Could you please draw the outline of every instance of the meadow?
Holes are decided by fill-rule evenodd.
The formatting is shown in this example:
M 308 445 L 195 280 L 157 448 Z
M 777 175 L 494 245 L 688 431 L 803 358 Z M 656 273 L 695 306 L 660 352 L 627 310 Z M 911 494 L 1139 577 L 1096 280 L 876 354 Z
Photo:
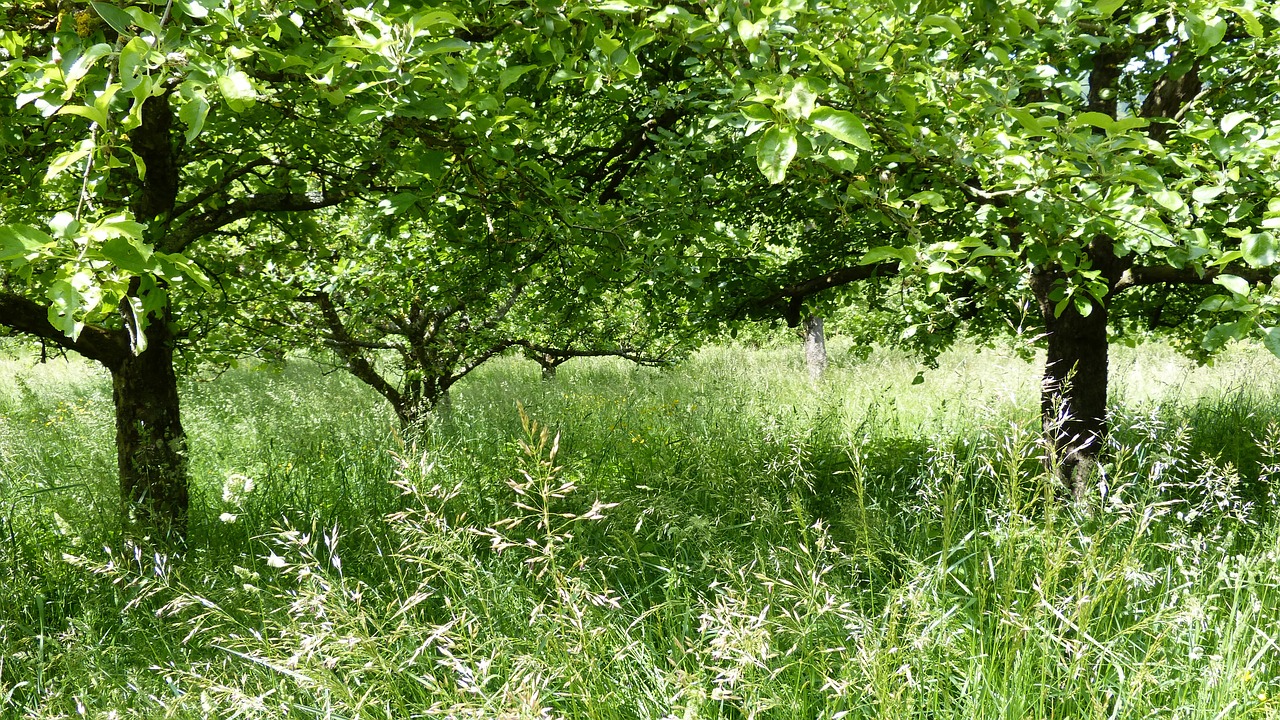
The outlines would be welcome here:
M 351 378 L 302 360 L 189 379 L 182 388 L 195 487 L 190 541 L 182 553 L 120 538 L 108 378 L 84 362 L 0 356 L 0 718 L 877 718 L 1280 718 L 1280 530 L 1276 513 L 1280 465 L 1280 372 L 1271 356 L 1241 348 L 1200 369 L 1158 344 L 1115 353 L 1112 445 L 1097 486 L 1085 504 L 1060 503 L 1042 461 L 1036 364 L 999 350 L 951 352 L 916 385 L 917 363 L 887 351 L 859 360 L 836 344 L 830 376 L 819 388 L 807 382 L 797 348 L 713 347 L 671 370 L 640 369 L 606 360 L 573 361 L 544 383 L 535 364 L 510 357 L 488 365 L 457 388 L 449 411 L 413 439 L 397 433 L 389 410 Z

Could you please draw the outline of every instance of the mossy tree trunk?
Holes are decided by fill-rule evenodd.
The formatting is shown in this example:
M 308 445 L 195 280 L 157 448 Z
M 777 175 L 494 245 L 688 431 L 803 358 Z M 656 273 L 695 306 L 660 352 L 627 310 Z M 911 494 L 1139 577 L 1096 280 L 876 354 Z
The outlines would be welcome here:
M 164 321 L 156 318 L 147 329 L 148 345 L 139 355 L 128 354 L 111 370 L 116 419 L 116 444 L 122 498 L 129 523 L 138 528 L 152 529 L 173 537 L 185 537 L 189 507 L 187 441 L 181 418 L 176 374 L 174 369 L 172 335 Z

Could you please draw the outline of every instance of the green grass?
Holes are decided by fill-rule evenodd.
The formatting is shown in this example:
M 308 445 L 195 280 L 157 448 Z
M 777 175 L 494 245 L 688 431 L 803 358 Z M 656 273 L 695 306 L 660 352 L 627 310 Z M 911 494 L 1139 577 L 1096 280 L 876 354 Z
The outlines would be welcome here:
M 1086 506 L 1062 506 L 1042 468 L 1035 366 L 1002 353 L 955 352 L 915 385 L 916 364 L 880 351 L 863 362 L 837 350 L 827 384 L 810 387 L 794 350 L 709 349 L 675 371 L 654 371 L 606 361 L 572 362 L 547 384 L 531 362 L 501 359 L 459 386 L 450 411 L 413 443 L 398 436 L 388 410 L 352 380 L 299 361 L 282 370 L 242 369 L 184 385 L 184 411 L 196 483 L 190 546 L 180 557 L 120 539 L 106 377 L 86 364 L 0 358 L 0 445 L 0 717 L 534 718 L 1280 718 L 1280 529 L 1274 512 L 1280 469 L 1280 375 L 1272 358 L 1240 350 L 1209 368 L 1194 368 L 1159 346 L 1118 352 L 1113 364 L 1115 430 L 1099 488 Z

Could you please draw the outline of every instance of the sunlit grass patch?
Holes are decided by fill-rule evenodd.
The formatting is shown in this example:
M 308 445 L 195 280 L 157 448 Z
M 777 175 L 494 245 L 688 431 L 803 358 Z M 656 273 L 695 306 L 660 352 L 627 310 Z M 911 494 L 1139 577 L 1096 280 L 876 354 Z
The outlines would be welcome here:
M 681 367 L 661 372 L 603 360 L 570 363 L 546 383 L 532 363 L 504 358 L 458 387 L 452 406 L 419 435 L 401 437 L 388 410 L 351 380 L 305 364 L 237 372 L 184 386 L 198 504 L 191 546 L 182 556 L 120 541 L 82 509 L 112 507 L 114 491 L 100 376 L 74 369 L 65 384 L 25 375 L 35 398 L 2 405 L 4 452 L 46 475 L 9 476 L 0 491 L 0 565 L 11 579 L 0 588 L 0 715 L 20 717 L 118 717 L 943 718 L 1279 718 L 1280 537 L 1274 511 L 1280 452 L 1274 386 L 1214 377 L 1245 377 L 1259 366 L 1244 354 L 1171 386 L 1131 386 L 1116 397 L 1112 445 L 1088 504 L 1060 505 L 1043 467 L 1035 366 L 1008 354 L 949 353 L 916 384 L 917 366 L 898 354 L 875 351 L 863 362 L 838 362 L 823 385 L 811 385 L 791 350 L 706 350 Z M 13 434 L 16 425 L 60 414 L 64 441 L 84 444 L 50 462 L 42 454 L 46 435 Z M 98 484 L 39 493 L 79 470 L 69 457 L 99 457 Z M 1173 360 L 1155 348 L 1116 365 L 1121 378 Z

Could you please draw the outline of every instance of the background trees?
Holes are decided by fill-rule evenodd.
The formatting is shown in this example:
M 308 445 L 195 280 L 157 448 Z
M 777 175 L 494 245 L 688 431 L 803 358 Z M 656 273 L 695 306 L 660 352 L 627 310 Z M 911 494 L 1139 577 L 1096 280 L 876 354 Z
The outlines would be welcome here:
M 224 5 L 213 2 L 184 4 L 160 14 L 99 3 L 52 19 L 33 11 L 4 33 L 4 81 L 16 126 L 45 128 L 12 139 L 11 155 L 44 177 L 40 183 L 9 177 L 6 226 L 0 234 L 0 259 L 6 263 L 3 326 L 38 335 L 103 362 L 116 377 L 117 436 L 124 501 L 180 530 L 186 506 L 185 454 L 172 357 L 184 321 L 175 311 L 185 303 L 201 307 L 207 319 L 221 316 L 202 265 L 234 272 L 236 254 L 275 252 L 264 236 L 249 236 L 243 223 L 265 213 L 304 213 L 353 201 L 406 196 L 401 187 L 429 189 L 432 179 L 457 170 L 454 151 L 475 137 L 488 137 L 494 152 L 467 156 L 469 179 L 497 174 L 494 164 L 514 161 L 515 123 L 531 106 L 501 91 L 521 74 L 493 53 L 495 37 L 512 27 L 519 47 L 527 39 L 507 14 L 474 13 L 465 24 L 449 11 L 419 12 L 398 6 L 350 12 L 310 2 Z M 527 160 L 515 170 L 537 176 L 537 164 Z
M 1213 318 L 1200 350 L 1254 335 L 1280 353 L 1280 331 L 1274 327 L 1276 242 L 1274 82 L 1274 20 L 1260 6 L 1058 2 L 996 7 L 981 2 L 907 6 L 843 2 L 761 4 L 497 6 L 474 2 L 420 10 L 388 2 L 357 9 L 307 2 L 235 4 L 201 0 L 173 7 L 94 4 L 57 13 L 24 3 L 11 8 L 2 38 L 5 152 L 18 169 L 2 180 L 0 324 L 96 358 L 114 373 L 123 499 L 180 527 L 186 502 L 183 437 L 172 354 L 184 346 L 199 360 L 199 335 L 230 323 L 288 326 L 296 339 L 323 337 L 407 417 L 432 403 L 475 362 L 516 344 L 530 352 L 643 351 L 622 337 L 577 347 L 582 334 L 663 337 L 667 305 L 697 311 L 700 327 L 747 315 L 818 316 L 824 291 L 891 275 L 905 301 L 897 339 L 934 352 L 962 328 L 1024 327 L 1018 313 L 1038 315 L 1048 350 L 1043 408 L 1067 476 L 1088 465 L 1106 431 L 1106 349 L 1116 298 L 1140 315 L 1172 297 L 1163 287 L 1213 287 L 1194 314 Z M 401 353 L 403 372 L 390 382 L 363 353 L 380 349 Z M 644 322 L 604 323 L 597 298 L 627 303 Z M 229 303 L 248 296 L 284 313 L 246 318 Z M 547 317 L 541 336 L 496 328 L 511 319 L 531 328 Z
M 1251 6 L 1172 6 L 1099 2 L 996 6 L 960 3 L 915 11 L 883 6 L 842 5 L 843 13 L 769 7 L 738 10 L 737 36 L 745 49 L 771 42 L 786 62 L 740 64 L 735 70 L 750 86 L 741 111 L 758 123 L 756 158 L 770 181 L 809 184 L 834 174 L 846 184 L 844 198 L 894 230 L 895 241 L 852 260 L 851 266 L 897 256 L 901 271 L 920 276 L 922 289 L 964 296 L 975 302 L 1033 301 L 1048 340 L 1043 409 L 1067 476 L 1098 451 L 1105 428 L 1109 308 L 1119 294 L 1138 287 L 1189 284 L 1218 285 L 1222 290 L 1199 307 L 1221 318 L 1203 340 L 1207 350 L 1229 338 L 1260 337 L 1275 349 L 1273 268 L 1277 259 L 1272 217 L 1275 121 L 1248 100 L 1270 92 L 1251 78 L 1274 57 L 1273 23 Z M 826 43 L 790 44 L 792 28 Z

